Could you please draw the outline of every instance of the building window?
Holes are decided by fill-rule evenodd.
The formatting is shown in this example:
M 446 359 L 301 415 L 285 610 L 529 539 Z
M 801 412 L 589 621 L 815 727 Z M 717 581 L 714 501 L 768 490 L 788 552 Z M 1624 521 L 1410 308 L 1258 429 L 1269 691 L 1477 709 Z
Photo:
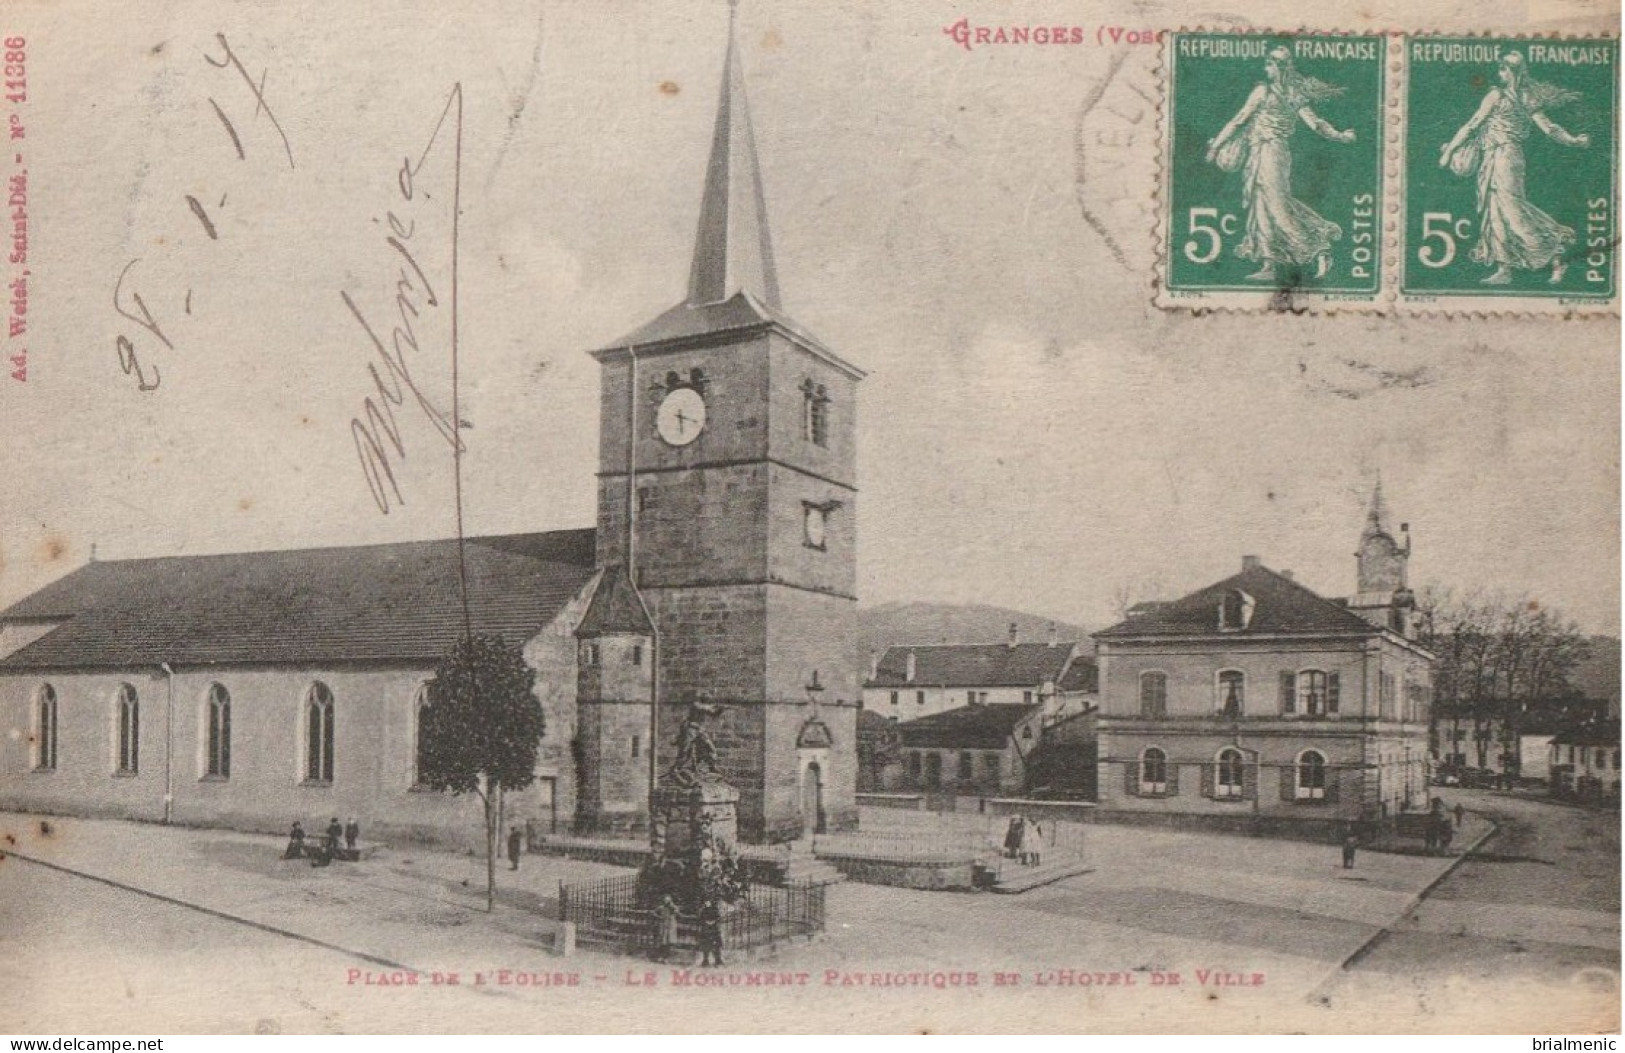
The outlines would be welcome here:
M 1220 751 L 1217 760 L 1214 787 L 1214 796 L 1223 799 L 1238 799 L 1244 797 L 1244 757 L 1240 750 L 1232 747 Z
M 659 508 L 660 503 L 659 499 L 660 491 L 654 487 L 642 487 L 637 491 L 637 508 L 639 512 L 645 512 Z
M 1222 630 L 1238 630 L 1248 628 L 1256 604 L 1252 596 L 1240 590 L 1233 589 L 1226 592 L 1221 602 L 1220 615 L 1220 626 Z
M 1002 769 L 1000 753 L 988 752 L 983 755 L 984 778 L 990 786 L 996 787 L 1000 784 L 1002 777 Z
M 958 758 L 958 778 L 960 782 L 967 783 L 972 781 L 974 777 L 974 762 L 973 755 L 967 751 L 960 751 Z
M 935 752 L 925 753 L 925 784 L 928 789 L 940 789 L 942 777 L 942 760 L 941 755 Z
M 57 696 L 53 686 L 46 682 L 37 689 L 35 703 L 34 769 L 42 771 L 53 771 L 57 768 L 58 756 L 58 717 Z
M 629 651 L 629 663 L 635 666 L 642 666 L 643 662 L 643 644 L 634 644 Z
M 1298 710 L 1307 716 L 1337 715 L 1339 708 L 1340 678 L 1338 673 L 1329 673 L 1319 670 L 1305 670 L 1297 673 L 1297 696 Z
M 926 700 L 926 692 L 922 690 L 916 692 L 916 699 L 917 705 L 925 706 Z
M 1166 716 L 1167 688 L 1167 677 L 1165 673 L 1153 671 L 1142 673 L 1140 679 L 1140 711 L 1142 716 L 1147 717 L 1158 718 Z
M 891 691 L 889 697 L 890 703 L 893 707 L 899 705 L 900 697 L 900 692 L 896 691 Z
M 641 749 L 640 735 L 633 735 L 631 738 L 631 756 L 634 760 L 640 757 Z
M 581 660 L 583 665 L 589 667 L 599 667 L 601 654 L 599 645 L 595 643 L 583 643 L 581 650 Z
M 1219 712 L 1227 717 L 1239 717 L 1244 713 L 1245 691 L 1245 674 L 1238 670 L 1224 670 L 1218 673 L 1217 681 L 1218 693 L 1217 702 Z
M 117 736 L 118 753 L 117 760 L 117 774 L 132 775 L 139 772 L 139 703 L 136 691 L 132 685 L 126 683 L 120 685 L 116 702 Z
M 1309 750 L 1299 756 L 1296 766 L 1296 775 L 1295 798 L 1299 800 L 1324 800 L 1327 792 L 1327 779 L 1326 762 L 1324 756 L 1317 751 Z
M 915 751 L 910 751 L 907 758 L 909 776 L 917 783 L 921 776 L 921 756 L 919 752 Z
M 810 379 L 803 383 L 802 388 L 804 396 L 804 439 L 822 447 L 828 446 L 828 407 L 830 400 L 824 385 L 816 384 Z
M 1023 704 L 1032 704 L 1034 695 L 1032 691 L 1028 690 L 1023 692 Z
M 1141 795 L 1159 795 L 1166 794 L 1168 789 L 1167 766 L 1166 754 L 1160 748 L 1150 747 L 1143 752 L 1141 757 L 1139 787 Z
M 231 771 L 231 703 L 229 693 L 222 685 L 213 682 L 208 689 L 206 705 L 206 719 L 207 723 L 205 773 L 206 777 L 229 778 Z
M 304 780 L 311 783 L 330 784 L 334 777 L 334 699 L 331 691 L 324 683 L 317 681 L 307 690 L 304 709 L 306 723 Z
M 424 733 L 431 695 L 429 683 L 420 683 L 416 689 L 412 705 L 414 735 L 413 748 L 413 771 L 412 786 L 424 786 L 422 773 L 427 765 L 427 742 Z

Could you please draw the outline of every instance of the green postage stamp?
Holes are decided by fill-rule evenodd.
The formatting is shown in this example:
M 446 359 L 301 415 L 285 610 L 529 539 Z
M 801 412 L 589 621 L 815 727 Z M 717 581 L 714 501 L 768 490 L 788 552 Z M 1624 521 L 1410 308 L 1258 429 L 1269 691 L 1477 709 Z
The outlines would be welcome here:
M 1380 36 L 1171 33 L 1165 42 L 1166 111 L 1161 256 L 1163 265 L 1157 300 L 1165 306 L 1298 309 L 1325 304 L 1357 308 L 1381 305 L 1384 294 L 1383 209 L 1387 40 Z
M 1569 311 L 1614 304 L 1618 289 L 1617 159 L 1618 41 L 1601 39 L 1455 38 L 1412 37 L 1406 41 L 1404 229 L 1400 299 L 1403 305 Z

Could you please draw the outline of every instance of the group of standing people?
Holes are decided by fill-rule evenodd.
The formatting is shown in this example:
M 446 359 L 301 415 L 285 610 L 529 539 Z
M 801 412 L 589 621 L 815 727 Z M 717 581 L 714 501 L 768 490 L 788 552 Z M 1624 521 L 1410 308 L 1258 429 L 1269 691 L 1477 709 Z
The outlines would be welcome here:
M 1039 821 L 1022 815 L 1011 816 L 1004 839 L 1004 853 L 1007 858 L 1017 859 L 1022 866 L 1041 865 L 1045 832 Z
M 288 844 L 283 855 L 283 859 L 309 858 L 312 866 L 327 866 L 338 855 L 341 839 L 346 849 L 351 855 L 355 853 L 360 833 L 359 823 L 352 817 L 342 825 L 337 817 L 333 817 L 323 832 L 322 839 L 313 843 L 309 842 L 302 824 L 296 820 L 291 827 Z

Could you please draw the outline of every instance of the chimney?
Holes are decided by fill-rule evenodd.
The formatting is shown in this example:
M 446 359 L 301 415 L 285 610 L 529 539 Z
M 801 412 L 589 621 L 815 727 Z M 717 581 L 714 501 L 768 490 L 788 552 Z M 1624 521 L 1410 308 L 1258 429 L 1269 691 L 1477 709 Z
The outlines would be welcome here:
M 905 680 L 910 683 L 914 682 L 916 675 L 916 655 L 911 649 L 906 655 Z
M 869 674 L 869 679 L 872 681 L 878 678 L 878 668 L 880 663 L 881 657 L 880 653 L 872 651 L 870 655 Z
M 1259 557 L 1255 555 L 1243 555 L 1242 566 L 1243 571 L 1259 569 L 1262 565 Z
M 1054 622 L 1048 623 L 1048 638 L 1047 642 L 1050 647 L 1055 647 L 1058 643 L 1058 635 L 1057 628 Z
M 1013 648 L 1017 645 L 1019 636 L 1018 627 L 1017 623 L 1013 621 L 1009 623 L 1008 636 L 1008 646 Z

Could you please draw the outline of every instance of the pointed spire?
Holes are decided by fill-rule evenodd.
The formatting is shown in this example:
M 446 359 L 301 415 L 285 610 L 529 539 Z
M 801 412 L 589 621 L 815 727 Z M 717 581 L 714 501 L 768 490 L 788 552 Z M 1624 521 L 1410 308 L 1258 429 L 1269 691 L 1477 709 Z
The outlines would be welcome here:
M 728 42 L 716 122 L 695 247 L 687 303 L 690 308 L 723 302 L 741 291 L 749 292 L 769 307 L 779 308 L 779 291 L 771 247 L 764 195 L 735 37 L 738 0 L 731 0 Z
M 1388 527 L 1388 512 L 1383 494 L 1380 472 L 1376 480 L 1365 528 L 1362 534 L 1363 538 L 1379 534 L 1392 537 L 1392 533 Z

